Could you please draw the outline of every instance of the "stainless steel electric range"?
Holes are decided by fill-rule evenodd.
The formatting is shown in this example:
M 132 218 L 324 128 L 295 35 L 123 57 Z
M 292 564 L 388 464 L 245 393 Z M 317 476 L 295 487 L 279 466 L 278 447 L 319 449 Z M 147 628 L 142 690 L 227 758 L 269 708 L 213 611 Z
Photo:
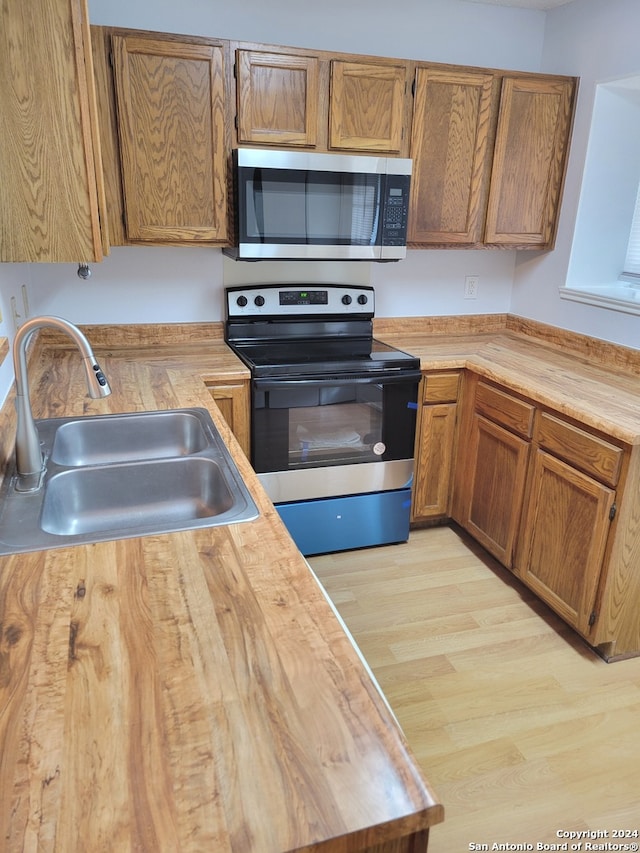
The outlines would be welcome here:
M 268 285 L 232 287 L 226 290 L 225 340 L 251 370 L 251 463 L 302 553 L 309 555 L 404 541 L 408 538 L 418 389 L 421 373 L 418 359 L 373 338 L 374 292 L 372 287 L 345 285 Z

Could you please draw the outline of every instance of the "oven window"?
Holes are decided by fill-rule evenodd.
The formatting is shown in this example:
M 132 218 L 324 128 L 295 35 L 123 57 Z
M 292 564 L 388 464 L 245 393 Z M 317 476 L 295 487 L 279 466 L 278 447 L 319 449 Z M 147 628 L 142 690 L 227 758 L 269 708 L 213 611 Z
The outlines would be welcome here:
M 288 383 L 279 390 L 274 382 L 267 391 L 254 390 L 253 418 L 253 462 L 257 473 L 313 467 L 343 465 L 412 457 L 415 426 L 415 410 L 411 404 L 416 398 L 416 383 L 352 383 L 341 381 L 333 384 L 328 380 L 322 384 Z
M 291 408 L 289 418 L 289 467 L 294 468 L 307 466 L 345 464 L 363 461 L 373 461 L 381 455 L 382 431 L 382 391 L 380 387 L 367 385 L 324 389 L 319 389 L 317 405 Z

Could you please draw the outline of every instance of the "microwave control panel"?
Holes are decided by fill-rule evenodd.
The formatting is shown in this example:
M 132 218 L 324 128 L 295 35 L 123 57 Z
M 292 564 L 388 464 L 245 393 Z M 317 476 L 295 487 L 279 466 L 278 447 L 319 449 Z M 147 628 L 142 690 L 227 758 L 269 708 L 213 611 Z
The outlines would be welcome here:
M 410 176 L 404 175 L 394 175 L 388 174 L 386 178 L 384 191 L 385 195 L 385 202 L 383 206 L 382 241 L 382 246 L 406 246 L 407 223 L 409 204 Z

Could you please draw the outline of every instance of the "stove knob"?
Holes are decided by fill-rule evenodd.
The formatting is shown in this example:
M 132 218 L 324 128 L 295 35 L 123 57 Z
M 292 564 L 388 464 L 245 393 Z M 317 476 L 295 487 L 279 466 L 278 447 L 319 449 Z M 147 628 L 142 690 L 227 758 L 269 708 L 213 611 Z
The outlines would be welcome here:
M 352 301 L 352 297 L 350 295 L 346 294 L 342 296 L 342 300 L 341 300 L 344 305 L 350 305 Z
M 241 295 L 237 298 L 236 302 L 239 307 L 244 307 L 247 305 L 248 301 L 246 296 L 242 295 Z
M 360 294 L 362 295 L 359 295 L 357 300 L 360 305 L 366 305 L 368 301 L 368 297 L 364 294 Z
M 261 307 L 265 304 L 265 298 L 261 295 L 259 295 L 255 297 L 254 302 L 256 306 Z

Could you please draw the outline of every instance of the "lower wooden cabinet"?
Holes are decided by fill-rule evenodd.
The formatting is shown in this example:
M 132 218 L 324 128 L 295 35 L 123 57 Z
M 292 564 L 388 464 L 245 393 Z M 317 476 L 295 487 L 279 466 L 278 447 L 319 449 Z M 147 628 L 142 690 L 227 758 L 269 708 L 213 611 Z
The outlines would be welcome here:
M 421 384 L 421 405 L 418 413 L 415 456 L 416 460 L 412 508 L 412 522 L 446 518 L 449 511 L 449 505 L 456 424 L 458 391 L 460 379 L 459 372 L 425 374 Z
M 532 460 L 529 486 L 516 570 L 519 577 L 563 618 L 584 635 L 588 635 L 597 617 L 595 601 L 602 569 L 615 495 L 613 490 L 543 450 L 537 449 Z
M 466 529 L 494 556 L 508 567 L 512 566 L 524 495 L 534 415 L 534 406 L 469 374 L 466 383 L 466 409 L 460 441 L 461 450 L 456 470 L 456 496 L 453 514 L 457 521 Z
M 249 380 L 236 381 L 232 380 L 207 380 L 206 385 L 211 395 L 248 459 L 250 455 L 250 397 Z
M 512 567 L 514 548 L 520 520 L 530 446 L 529 442 L 477 414 L 473 417 L 471 434 L 469 438 L 470 454 L 469 486 L 463 521 L 465 528 L 494 556 L 507 567 Z
M 640 599 L 640 544 L 638 535 L 640 511 L 640 449 L 588 427 L 466 372 L 460 407 L 451 516 L 608 660 L 640 653 L 640 620 L 637 616 Z

